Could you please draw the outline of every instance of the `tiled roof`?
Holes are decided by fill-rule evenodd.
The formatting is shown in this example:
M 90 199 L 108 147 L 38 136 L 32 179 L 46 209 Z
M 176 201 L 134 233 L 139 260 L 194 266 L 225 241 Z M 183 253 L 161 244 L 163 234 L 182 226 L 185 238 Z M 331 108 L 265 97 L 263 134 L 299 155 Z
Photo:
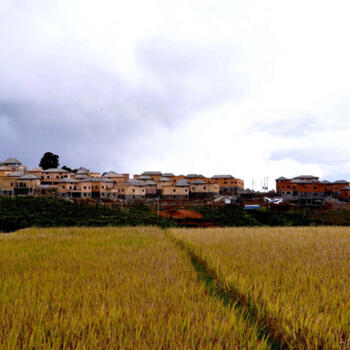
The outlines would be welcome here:
M 60 183 L 77 183 L 78 181 L 72 178 L 64 178 L 62 179 L 61 179 L 57 182 Z
M 150 176 L 146 175 L 142 175 L 138 177 L 138 180 L 151 180 L 152 178 Z
M 192 184 L 198 185 L 201 184 L 205 184 L 205 181 L 201 180 L 195 180 L 190 183 Z
M 349 184 L 349 181 L 343 180 L 338 180 L 333 183 L 335 184 Z
M 318 177 L 311 175 L 299 175 L 299 176 L 292 178 L 295 179 L 318 179 Z
M 189 174 L 185 176 L 188 178 L 192 178 L 203 177 L 203 175 L 199 174 Z
M 145 182 L 139 181 L 136 179 L 129 179 L 127 182 L 128 185 L 139 186 L 145 186 L 146 184 Z
M 4 159 L 3 164 L 14 164 L 21 165 L 21 163 L 18 159 L 14 158 L 9 158 L 5 160 Z
M 231 175 L 215 175 L 211 178 L 216 179 L 225 178 L 229 178 L 233 179 L 234 177 Z
M 90 172 L 90 170 L 86 168 L 82 167 L 80 167 L 77 171 L 76 173 L 79 174 L 84 174 Z
M 163 182 L 167 182 L 172 181 L 168 178 L 166 177 L 163 177 L 159 178 L 159 181 Z
M 145 180 L 145 184 L 149 186 L 157 185 L 157 183 L 156 182 L 147 180 L 146 182 Z
M 161 177 L 162 173 L 158 171 L 146 171 L 141 174 L 142 175 L 160 175 Z
M 34 168 L 33 168 L 29 171 L 34 172 L 40 172 L 44 170 L 40 167 L 36 167 Z
M 69 171 L 59 168 L 52 168 L 44 170 L 45 173 L 66 173 Z
M 176 186 L 181 187 L 185 187 L 190 185 L 189 181 L 185 179 L 180 179 L 182 180 L 178 180 L 176 183 Z
M 121 174 L 119 174 L 113 171 L 110 171 L 106 173 L 101 177 L 108 178 L 122 178 L 125 177 Z

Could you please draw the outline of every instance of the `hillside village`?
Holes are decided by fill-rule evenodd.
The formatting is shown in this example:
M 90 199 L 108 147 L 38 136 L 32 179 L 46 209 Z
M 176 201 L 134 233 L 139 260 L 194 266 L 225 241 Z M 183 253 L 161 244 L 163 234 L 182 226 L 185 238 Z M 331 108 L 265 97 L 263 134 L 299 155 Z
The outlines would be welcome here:
M 39 196 L 53 196 L 65 199 L 82 198 L 117 200 L 143 200 L 147 198 L 159 198 L 169 200 L 199 198 L 212 198 L 222 195 L 237 195 L 244 190 L 244 181 L 229 175 L 215 175 L 209 178 L 199 174 L 177 175 L 170 173 L 162 173 L 158 171 L 146 171 L 141 174 L 135 174 L 132 179 L 128 174 L 122 174 L 112 171 L 104 173 L 93 172 L 85 168 L 80 168 L 74 173 L 61 168 L 43 169 L 39 167 L 28 170 L 17 158 L 8 158 L 0 163 L 0 196 L 34 195 Z
M 131 178 L 129 174 L 123 174 L 112 171 L 103 173 L 93 172 L 85 168 L 80 168 L 73 172 L 60 168 L 52 168 L 44 170 L 40 167 L 29 169 L 16 158 L 8 158 L 0 163 L 0 197 L 24 195 L 37 196 L 48 196 L 66 199 L 83 199 L 121 201 L 144 201 L 148 199 L 155 199 L 171 201 L 210 200 L 216 200 L 220 198 L 244 199 L 249 202 L 257 202 L 266 196 L 270 198 L 277 198 L 281 201 L 300 206 L 323 206 L 328 199 L 346 201 L 350 201 L 350 183 L 345 180 L 330 182 L 311 175 L 303 175 L 292 178 L 280 177 L 276 179 L 276 190 L 267 194 L 253 191 L 244 188 L 244 181 L 231 175 L 215 175 L 211 177 L 207 177 L 200 174 L 176 175 L 172 173 L 163 173 L 159 171 L 146 171 L 141 174 L 136 174 Z

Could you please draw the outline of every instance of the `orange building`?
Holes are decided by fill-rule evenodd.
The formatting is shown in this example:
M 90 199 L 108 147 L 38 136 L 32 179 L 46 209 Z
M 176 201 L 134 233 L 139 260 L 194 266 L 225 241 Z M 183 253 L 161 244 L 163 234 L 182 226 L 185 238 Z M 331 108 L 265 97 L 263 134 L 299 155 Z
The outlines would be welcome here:
M 319 177 L 309 175 L 302 175 L 289 179 L 284 177 L 280 177 L 276 179 L 276 187 L 277 193 L 287 200 L 296 201 L 300 199 L 307 198 L 319 198 L 336 197 L 340 197 L 344 194 L 341 194 L 343 188 L 349 186 L 349 182 L 345 180 L 339 180 L 334 182 L 330 182 L 326 180 L 320 182 Z
M 218 184 L 220 189 L 219 192 L 221 194 L 225 194 L 229 195 L 233 194 L 237 194 L 244 190 L 244 181 L 240 179 L 236 178 L 231 175 L 215 175 L 210 179 L 210 183 L 217 184 Z

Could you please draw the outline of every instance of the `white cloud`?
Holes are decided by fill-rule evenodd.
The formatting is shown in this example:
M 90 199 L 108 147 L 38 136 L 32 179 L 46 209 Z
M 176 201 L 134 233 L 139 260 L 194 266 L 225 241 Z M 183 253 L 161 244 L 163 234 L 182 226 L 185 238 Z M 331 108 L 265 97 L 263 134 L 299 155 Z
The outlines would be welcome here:
M 259 179 L 310 173 L 331 178 L 344 177 L 350 179 L 350 166 L 346 161 L 349 153 L 344 145 L 350 134 L 349 118 L 350 50 L 347 44 L 350 23 L 347 18 L 350 8 L 348 1 L 300 0 L 289 2 L 277 0 L 214 1 L 116 1 L 62 0 L 22 1 L 2 0 L 0 6 L 0 114 L 11 105 L 10 112 L 1 118 L 0 132 L 13 142 L 19 137 L 27 144 L 32 141 L 32 148 L 20 144 L 2 149 L 0 159 L 8 156 L 5 152 L 18 150 L 18 154 L 10 154 L 29 162 L 52 146 L 73 166 L 87 165 L 92 168 L 111 169 L 134 172 L 150 169 L 179 172 L 228 173 L 244 178 L 249 186 L 253 177 L 259 185 Z M 60 149 L 58 141 L 75 134 L 62 128 L 64 122 L 80 128 L 80 137 L 76 136 L 76 142 L 69 140 L 77 156 L 69 154 L 70 147 Z M 53 133 L 50 138 L 36 138 L 46 132 L 33 129 L 33 125 Z M 24 131 L 22 125 L 32 125 Z

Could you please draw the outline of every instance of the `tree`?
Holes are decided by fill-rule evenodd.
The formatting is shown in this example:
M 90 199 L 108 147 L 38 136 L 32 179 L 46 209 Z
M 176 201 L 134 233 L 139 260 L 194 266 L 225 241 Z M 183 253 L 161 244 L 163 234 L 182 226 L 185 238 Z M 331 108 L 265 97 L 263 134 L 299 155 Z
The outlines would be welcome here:
M 50 152 L 46 152 L 41 159 L 39 166 L 43 168 L 45 170 L 51 168 L 57 168 L 59 165 L 59 156 L 54 154 Z

